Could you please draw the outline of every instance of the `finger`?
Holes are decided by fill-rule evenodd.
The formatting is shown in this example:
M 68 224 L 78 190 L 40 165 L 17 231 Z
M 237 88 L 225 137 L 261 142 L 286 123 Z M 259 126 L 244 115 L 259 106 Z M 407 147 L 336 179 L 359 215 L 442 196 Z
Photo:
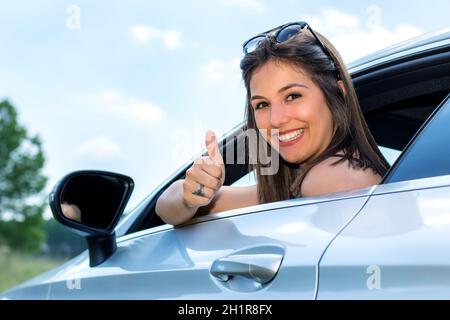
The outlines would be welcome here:
M 195 207 L 204 206 L 208 205 L 210 203 L 210 199 L 203 197 L 195 195 L 189 192 L 185 192 L 183 202 L 186 206 L 191 208 Z
M 185 190 L 188 194 L 199 197 L 204 198 L 210 199 L 214 197 L 215 192 L 214 190 L 206 186 L 203 187 L 203 194 L 202 196 L 193 194 L 193 192 L 197 190 L 199 187 L 199 183 L 192 180 L 186 180 L 186 190 Z
M 202 170 L 203 170 L 208 174 L 220 180 L 224 174 L 223 165 L 218 164 L 211 159 L 209 158 L 206 158 L 201 166 Z
M 191 205 L 187 205 L 193 207 L 201 206 L 205 206 L 209 204 L 211 200 L 208 198 L 196 195 L 190 193 L 186 196 L 187 200 L 186 202 L 191 203 Z
M 205 138 L 205 143 L 208 153 L 208 154 L 211 158 L 219 163 L 223 163 L 223 159 L 218 145 L 217 138 L 214 131 L 210 130 L 209 129 L 206 133 Z
M 203 184 L 206 187 L 216 190 L 221 187 L 220 186 L 220 179 L 217 178 L 209 174 L 201 168 L 197 167 L 198 168 L 190 168 L 186 173 L 186 178 L 187 180 L 191 180 L 195 183 L 199 184 Z
M 202 156 L 195 159 L 193 164 L 196 166 L 201 167 L 205 164 L 212 164 L 215 162 L 208 156 Z
M 192 181 L 190 181 L 190 182 L 186 180 L 183 185 L 184 185 L 183 198 L 183 202 L 187 207 L 191 207 L 191 208 L 195 207 L 204 206 L 208 205 L 211 201 L 212 199 L 214 194 L 210 188 L 204 187 L 204 190 L 205 196 L 201 196 L 193 194 L 192 195 L 192 190 L 198 188 L 198 183 L 196 188 L 192 187 Z M 211 196 L 207 196 L 210 194 L 211 192 Z

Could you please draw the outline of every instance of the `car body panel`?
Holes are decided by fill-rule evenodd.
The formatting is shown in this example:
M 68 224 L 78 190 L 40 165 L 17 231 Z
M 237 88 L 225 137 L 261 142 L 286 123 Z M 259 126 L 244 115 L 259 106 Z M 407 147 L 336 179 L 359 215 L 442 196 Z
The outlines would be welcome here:
M 416 181 L 402 182 L 378 186 L 363 209 L 333 242 L 327 250 L 320 264 L 320 273 L 318 299 L 450 299 L 450 257 L 449 253 L 450 237 L 450 175 L 434 178 L 428 178 L 426 182 Z M 374 281 L 378 278 L 378 286 Z M 415 182 L 422 185 L 418 187 Z
M 208 219 L 202 218 L 180 227 L 163 226 L 133 235 L 126 236 L 119 240 L 117 251 L 101 265 L 90 268 L 86 252 L 75 260 L 41 278 L 40 282 L 50 283 L 48 293 L 33 298 L 66 299 L 313 299 L 316 285 L 317 263 L 327 245 L 342 227 L 358 212 L 374 188 L 367 188 L 358 191 L 342 193 L 341 198 L 328 196 L 308 199 L 295 199 L 272 205 L 265 204 L 254 207 L 252 213 L 235 212 L 222 213 Z M 212 277 L 209 271 L 213 262 L 238 250 L 251 247 L 263 247 L 269 245 L 274 245 L 283 248 L 285 252 L 281 266 L 274 280 L 267 285 L 255 289 L 252 283 L 238 279 L 229 287 Z M 21 290 L 26 290 L 27 286 L 5 293 L 6 298 L 13 298 L 21 295 Z
M 332 242 L 324 254 L 319 264 L 319 274 L 318 299 L 450 299 L 450 257 L 447 253 L 450 242 L 450 168 L 448 164 L 450 156 L 446 148 L 450 134 L 448 125 L 450 117 L 450 96 L 447 96 L 404 151 L 385 179 L 389 183 L 378 185 L 365 206 Z

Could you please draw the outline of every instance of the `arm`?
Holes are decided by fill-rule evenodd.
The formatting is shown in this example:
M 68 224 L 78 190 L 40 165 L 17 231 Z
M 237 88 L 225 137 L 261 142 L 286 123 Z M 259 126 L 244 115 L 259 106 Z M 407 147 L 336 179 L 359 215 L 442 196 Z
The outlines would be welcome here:
M 190 219 L 194 216 L 196 212 L 199 207 L 189 207 L 185 202 L 183 198 L 183 184 L 184 180 L 178 180 L 169 186 L 158 199 L 155 208 L 156 214 L 165 222 L 169 224 L 176 225 L 184 222 Z
M 236 209 L 255 205 L 259 204 L 258 199 L 257 192 L 257 188 L 256 184 L 251 186 L 240 187 L 224 186 L 223 185 L 209 205 L 199 208 L 198 215 L 202 215 Z
M 186 222 L 195 216 L 205 215 L 210 213 L 219 212 L 250 206 L 258 204 L 256 185 L 245 187 L 239 187 L 223 186 L 219 189 L 210 203 L 204 206 L 189 207 L 183 199 L 183 186 L 184 180 L 178 180 L 171 185 L 158 199 L 156 205 L 156 213 L 160 216 L 163 221 L 169 224 L 176 225 Z
M 186 172 L 185 179 L 178 180 L 167 188 L 157 201 L 155 210 L 159 217 L 165 222 L 169 224 L 175 225 L 183 223 L 189 220 L 197 214 L 202 215 L 254 205 L 258 203 L 257 196 L 257 185 L 248 187 L 237 187 L 223 186 L 225 178 L 225 168 L 223 159 L 221 154 L 214 131 L 207 131 L 205 141 L 209 156 L 197 158 L 194 163 Z M 200 185 L 203 185 L 202 194 L 194 193 Z

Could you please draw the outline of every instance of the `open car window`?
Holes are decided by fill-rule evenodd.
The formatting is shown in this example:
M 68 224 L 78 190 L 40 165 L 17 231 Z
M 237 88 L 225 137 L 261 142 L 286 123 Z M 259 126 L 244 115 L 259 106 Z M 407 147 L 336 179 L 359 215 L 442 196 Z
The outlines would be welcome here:
M 233 186 L 249 186 L 257 184 L 256 175 L 254 170 L 250 172 L 249 172 L 239 179 L 232 184 L 230 185 Z
M 386 159 L 395 169 L 402 158 L 402 152 L 415 135 L 441 102 L 450 93 L 450 51 L 438 48 L 431 51 L 411 54 L 396 60 L 353 71 L 349 69 L 360 101 L 361 107 L 370 130 Z M 140 213 L 126 233 L 142 230 L 164 224 L 155 213 L 154 208 L 158 197 L 168 186 L 176 180 L 184 178 L 185 171 L 189 168 L 191 164 L 186 164 L 158 189 L 146 203 L 145 209 Z M 224 185 L 245 186 L 256 184 L 255 175 L 249 171 L 248 163 L 226 164 L 226 179 Z M 231 140 L 226 139 L 218 144 L 223 151 L 228 149 L 228 143 L 240 144 L 242 138 L 230 131 Z M 242 123 L 233 130 L 243 130 L 246 124 Z M 384 182 L 394 181 L 385 179 Z M 227 155 L 223 154 L 224 160 Z
M 386 147 L 380 146 L 379 147 L 379 148 L 381 152 L 391 166 L 393 165 L 400 155 L 402 151 L 394 149 Z
M 450 95 L 448 95 L 441 105 L 433 114 L 427 122 L 418 133 L 412 142 L 408 146 L 399 159 L 395 166 L 385 178 L 385 183 L 404 181 L 446 175 L 450 175 L 450 149 L 449 145 L 450 135 Z

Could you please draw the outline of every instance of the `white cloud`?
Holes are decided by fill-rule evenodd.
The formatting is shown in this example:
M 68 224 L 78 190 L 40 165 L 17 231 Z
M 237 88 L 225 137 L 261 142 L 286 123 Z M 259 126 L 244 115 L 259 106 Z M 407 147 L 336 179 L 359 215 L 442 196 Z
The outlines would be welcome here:
M 241 121 L 244 114 L 246 91 L 242 79 L 239 65 L 240 59 L 237 58 L 228 60 L 212 60 L 206 63 L 199 68 L 198 81 L 196 85 L 197 94 L 200 98 L 200 104 L 206 106 L 202 113 L 202 120 L 205 124 L 212 124 L 217 123 L 219 114 L 225 115 L 224 110 L 227 110 L 226 115 L 220 125 L 222 127 L 217 127 L 216 133 L 221 132 L 225 132 L 229 130 L 231 126 Z M 205 127 L 211 129 L 210 125 Z
M 115 90 L 107 90 L 106 92 L 100 93 L 96 99 L 96 104 L 100 106 L 100 108 L 108 114 L 125 119 L 127 119 L 137 124 L 150 125 L 158 124 L 164 117 L 165 113 L 161 108 L 149 102 L 141 101 L 131 97 L 125 97 Z
M 249 9 L 260 13 L 266 11 L 267 8 L 266 5 L 259 0 L 224 0 L 224 4 L 228 6 L 237 7 L 245 9 Z
M 100 98 L 103 102 L 108 103 L 112 103 L 117 102 L 120 96 L 118 92 L 113 90 L 109 90 L 100 94 Z
M 136 121 L 144 122 L 149 123 L 157 123 L 162 120 L 163 115 L 163 111 L 158 107 L 150 103 L 133 100 L 130 100 L 129 104 L 127 107 L 129 116 Z
M 182 47 L 181 32 L 177 31 L 166 31 L 162 33 L 161 38 L 166 47 L 170 49 L 178 49 Z
M 167 48 L 173 50 L 181 48 L 183 45 L 182 39 L 180 31 L 172 30 L 163 30 L 159 29 L 146 25 L 134 25 L 129 28 L 132 38 L 138 42 L 144 44 L 148 43 L 149 41 L 153 39 L 161 41 L 165 46 Z
M 146 43 L 149 39 L 153 38 L 160 37 L 161 33 L 161 31 L 157 29 L 148 26 L 142 25 L 136 25 L 129 28 L 131 34 L 134 39 L 140 42 Z
M 382 17 L 382 12 L 379 7 L 373 5 L 368 8 L 365 23 L 357 16 L 332 8 L 327 8 L 323 9 L 320 15 L 303 17 L 311 26 L 315 30 L 326 36 L 336 47 L 347 63 L 384 48 L 422 34 L 422 31 L 416 27 L 404 24 L 399 24 L 394 27 L 389 29 L 381 23 Z
M 102 135 L 93 138 L 85 142 L 78 147 L 75 151 L 75 155 L 82 157 L 88 156 L 91 157 L 103 159 L 116 157 L 120 155 L 121 149 L 120 145 L 112 141 L 108 138 Z
M 241 77 L 239 64 L 241 59 L 237 58 L 239 59 L 234 59 L 226 61 L 214 60 L 209 62 L 205 64 L 201 67 L 201 71 L 205 79 L 211 81 L 221 81 L 229 79 L 233 81 L 239 81 L 240 77 Z

